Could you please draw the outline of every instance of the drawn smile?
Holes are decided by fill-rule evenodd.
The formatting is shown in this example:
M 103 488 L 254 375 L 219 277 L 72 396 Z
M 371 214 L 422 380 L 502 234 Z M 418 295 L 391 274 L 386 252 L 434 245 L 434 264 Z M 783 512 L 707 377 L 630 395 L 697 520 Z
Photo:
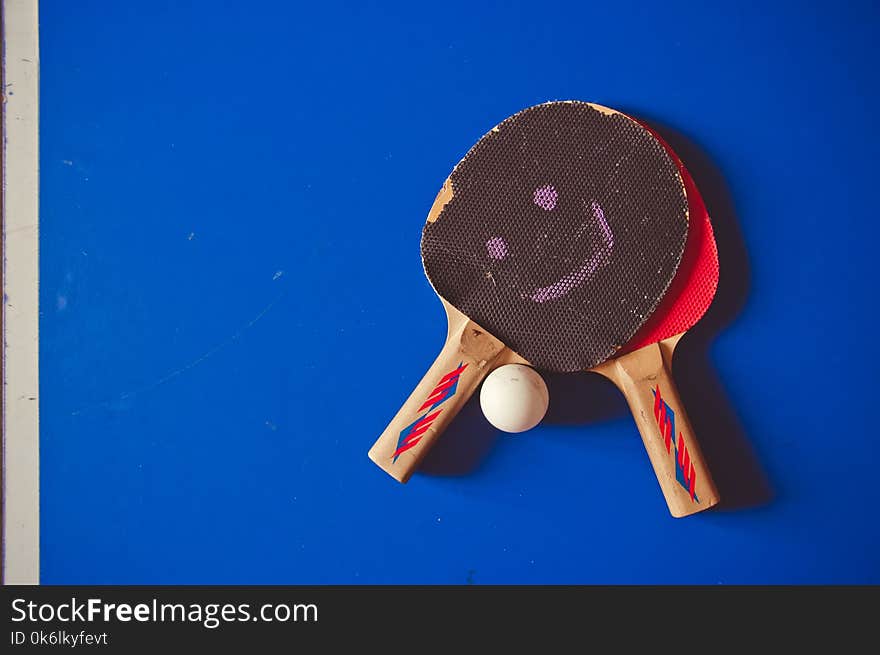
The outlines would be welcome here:
M 592 201 L 591 206 L 593 216 L 599 227 L 602 240 L 602 244 L 580 267 L 564 276 L 552 284 L 536 289 L 526 296 L 536 303 L 540 303 L 561 298 L 571 291 L 579 287 L 587 281 L 599 270 L 609 263 L 614 244 L 613 235 L 599 203 Z
M 582 221 L 580 227 L 572 238 L 573 243 L 579 241 L 594 222 L 598 227 L 600 242 L 594 247 L 590 256 L 578 266 L 551 284 L 520 293 L 520 297 L 540 304 L 549 301 L 561 298 L 590 280 L 594 274 L 609 263 L 614 246 L 614 236 L 606 219 L 602 206 L 596 201 L 591 201 L 590 206 L 593 221 Z M 556 188 L 551 185 L 545 185 L 535 189 L 533 203 L 546 211 L 551 212 L 556 209 L 559 197 Z M 502 236 L 493 236 L 486 243 L 486 254 L 489 259 L 498 262 L 505 260 L 512 254 L 507 242 Z M 513 282 L 513 285 L 522 288 L 522 282 Z

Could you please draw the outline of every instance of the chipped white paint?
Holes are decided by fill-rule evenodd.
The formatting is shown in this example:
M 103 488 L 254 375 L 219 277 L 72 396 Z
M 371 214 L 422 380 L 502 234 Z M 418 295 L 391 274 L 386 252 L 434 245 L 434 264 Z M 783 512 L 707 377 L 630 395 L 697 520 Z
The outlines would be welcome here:
M 8 584 L 35 584 L 39 582 L 39 494 L 38 331 L 39 236 L 38 221 L 38 97 L 39 65 L 37 0 L 3 0 L 4 88 L 14 88 L 15 92 L 7 96 L 3 109 L 3 133 L 6 140 L 3 155 L 3 290 L 4 294 L 3 331 L 3 410 L 2 414 L 3 450 L 3 583 Z

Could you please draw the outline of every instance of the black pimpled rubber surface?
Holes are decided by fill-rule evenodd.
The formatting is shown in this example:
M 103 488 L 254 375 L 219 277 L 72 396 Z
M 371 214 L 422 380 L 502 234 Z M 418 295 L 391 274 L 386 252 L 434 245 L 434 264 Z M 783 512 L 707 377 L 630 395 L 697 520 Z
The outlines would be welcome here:
M 454 195 L 435 220 L 426 224 L 422 238 L 422 256 L 427 276 L 438 294 L 538 368 L 557 371 L 583 371 L 607 359 L 629 340 L 657 306 L 677 270 L 687 235 L 687 199 L 675 165 L 663 148 L 645 129 L 621 114 L 607 114 L 581 102 L 556 102 L 532 107 L 509 118 L 481 139 L 467 154 L 450 176 Z

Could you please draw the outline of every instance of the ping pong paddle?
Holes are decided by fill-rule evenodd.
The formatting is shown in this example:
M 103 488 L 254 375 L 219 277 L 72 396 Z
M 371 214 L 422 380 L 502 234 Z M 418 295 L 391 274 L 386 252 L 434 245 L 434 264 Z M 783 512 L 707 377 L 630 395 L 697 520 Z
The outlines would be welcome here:
M 684 334 L 700 320 L 713 300 L 719 277 L 718 256 L 711 223 L 701 196 L 692 178 L 680 160 L 660 136 L 651 131 L 675 161 L 685 185 L 689 207 L 689 229 L 684 253 L 674 279 L 654 313 L 620 353 L 591 370 L 611 380 L 624 394 L 635 419 L 671 514 L 676 517 L 688 516 L 717 504 L 719 496 L 671 375 L 672 358 L 676 347 Z
M 687 193 L 675 162 L 652 134 L 634 120 L 614 110 L 584 102 L 552 102 L 527 109 L 503 121 L 475 144 L 446 180 L 430 211 L 422 235 L 421 252 L 426 275 L 443 303 L 449 324 L 446 342 L 434 364 L 369 452 L 370 458 L 399 482 L 406 482 L 440 434 L 503 354 L 551 371 L 582 371 L 596 366 L 617 352 L 642 327 L 663 297 L 679 266 L 688 233 Z

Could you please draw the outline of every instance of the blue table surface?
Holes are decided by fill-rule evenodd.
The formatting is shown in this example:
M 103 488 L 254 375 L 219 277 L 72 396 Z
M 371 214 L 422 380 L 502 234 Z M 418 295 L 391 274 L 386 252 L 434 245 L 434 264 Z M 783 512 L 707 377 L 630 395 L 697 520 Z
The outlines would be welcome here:
M 41 572 L 47 583 L 880 583 L 878 437 L 868 422 L 875 399 L 872 305 L 876 297 L 877 199 L 878 11 L 876 3 L 468 2 L 382 4 L 135 0 L 126 2 L 41 2 Z M 493 432 L 472 401 L 409 485 L 399 485 L 370 462 L 365 453 L 430 364 L 445 338 L 445 316 L 422 271 L 418 243 L 423 220 L 441 182 L 470 145 L 500 120 L 524 107 L 551 99 L 590 99 L 647 119 L 677 147 L 700 185 L 715 223 L 723 272 L 718 297 L 706 319 L 682 343 L 674 372 L 726 502 L 718 509 L 680 521 L 670 518 L 631 417 L 617 390 L 594 375 L 550 376 L 551 410 L 539 429 L 514 437 Z

